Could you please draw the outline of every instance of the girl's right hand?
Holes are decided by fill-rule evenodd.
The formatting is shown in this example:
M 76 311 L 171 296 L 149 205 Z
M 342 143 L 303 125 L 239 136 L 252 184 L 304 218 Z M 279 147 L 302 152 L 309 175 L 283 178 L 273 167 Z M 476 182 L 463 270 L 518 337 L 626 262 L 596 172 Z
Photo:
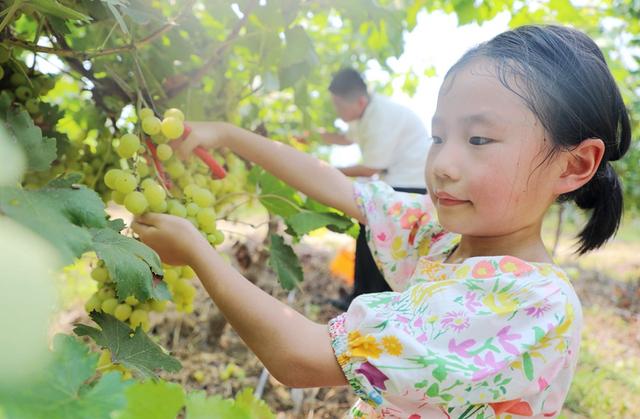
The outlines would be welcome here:
M 207 122 L 185 121 L 185 126 L 189 126 L 191 130 L 190 134 L 184 140 L 174 142 L 173 147 L 182 159 L 186 159 L 196 147 L 200 146 L 209 149 L 216 149 L 227 145 L 227 140 L 230 136 L 230 132 L 233 127 L 232 125 L 224 122 Z

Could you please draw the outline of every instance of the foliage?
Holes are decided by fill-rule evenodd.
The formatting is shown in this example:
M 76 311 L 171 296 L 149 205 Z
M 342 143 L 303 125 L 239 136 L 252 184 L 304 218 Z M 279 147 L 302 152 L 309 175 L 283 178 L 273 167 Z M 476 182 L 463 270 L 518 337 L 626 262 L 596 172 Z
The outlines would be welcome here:
M 346 65 L 364 70 L 375 60 L 385 72 L 392 73 L 387 60 L 403 53 L 402 35 L 416 25 L 418 13 L 439 10 L 457 14 L 459 24 L 488 21 L 501 12 L 510 12 L 512 26 L 534 22 L 564 22 L 588 31 L 602 46 L 633 114 L 640 111 L 638 53 L 640 30 L 638 2 L 610 2 L 598 0 L 578 6 L 566 0 L 529 4 L 511 0 L 477 1 L 417 0 L 267 0 L 209 1 L 123 0 L 0 0 L 0 118 L 10 147 L 19 146 L 27 160 L 11 160 L 13 172 L 0 179 L 0 216 L 20 223 L 53 244 L 66 265 L 90 251 L 102 260 L 93 272 L 103 280 L 105 298 L 116 304 L 130 296 L 143 305 L 172 298 L 176 303 L 178 272 L 163 269 L 155 253 L 129 236 L 122 221 L 109 220 L 104 206 L 115 196 L 103 178 L 113 168 L 163 179 L 149 164 L 156 160 L 148 145 L 125 159 L 118 154 L 122 134 L 141 130 L 140 108 L 148 107 L 157 115 L 170 108 L 181 108 L 190 120 L 227 120 L 245 127 L 264 127 L 272 138 L 311 152 L 316 146 L 297 143 L 290 136 L 317 127 L 333 126 L 334 119 L 326 86 L 333 72 Z M 234 402 L 187 393 L 179 386 L 161 381 L 122 381 L 118 372 L 96 372 L 96 355 L 69 336 L 55 338 L 53 362 L 29 391 L 0 390 L 0 403 L 7 417 L 143 417 L 137 406 L 149 406 L 146 415 L 158 409 L 173 414 L 186 406 L 186 417 L 201 417 L 207 409 L 219 409 L 221 417 L 271 417 L 270 411 L 244 392 Z M 271 264 L 284 288 L 291 289 L 302 280 L 302 270 L 289 243 L 320 227 L 353 234 L 355 224 L 341 214 L 302 195 L 258 167 L 250 167 L 227 153 L 216 156 L 231 173 L 250 171 L 244 184 L 237 175 L 213 205 L 221 218 L 255 198 L 273 215 L 284 219 L 290 239 L 271 235 Z M 138 328 L 134 332 L 108 314 L 93 313 L 100 329 L 79 325 L 76 333 L 90 336 L 111 354 L 113 362 L 149 376 L 157 366 L 175 371 L 177 363 Z M 640 211 L 640 143 L 635 140 L 629 158 L 616 164 L 623 177 L 627 209 Z M 405 90 L 414 92 L 420 76 L 412 72 L 389 76 L 389 83 L 373 89 L 389 90 L 392 80 L 400 78 Z M 1 147 L 0 166 L 6 171 L 8 151 Z M 195 168 L 192 178 L 208 185 L 209 180 Z M 133 355 L 140 347 L 148 356 Z M 165 405 L 150 403 L 160 397 Z

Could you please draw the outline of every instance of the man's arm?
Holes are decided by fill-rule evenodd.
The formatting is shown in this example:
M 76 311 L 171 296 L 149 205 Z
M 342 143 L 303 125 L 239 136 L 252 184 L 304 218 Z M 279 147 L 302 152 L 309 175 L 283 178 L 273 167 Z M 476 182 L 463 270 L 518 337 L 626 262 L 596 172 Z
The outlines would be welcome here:
M 350 166 L 338 169 L 345 175 L 351 177 L 370 177 L 374 175 L 384 171 L 383 169 L 376 169 L 361 165 L 353 165 L 355 166 Z

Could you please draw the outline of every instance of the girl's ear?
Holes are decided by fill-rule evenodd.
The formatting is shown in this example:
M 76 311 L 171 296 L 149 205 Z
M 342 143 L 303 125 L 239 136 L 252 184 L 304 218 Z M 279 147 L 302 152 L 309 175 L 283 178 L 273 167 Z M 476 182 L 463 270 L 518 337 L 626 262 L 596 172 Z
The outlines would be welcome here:
M 596 138 L 590 138 L 582 141 L 576 148 L 563 152 L 564 161 L 562 162 L 564 169 L 560 176 L 556 185 L 555 192 L 559 195 L 577 190 L 589 181 L 595 174 L 599 166 L 604 154 L 605 148 L 604 142 L 600 139 Z

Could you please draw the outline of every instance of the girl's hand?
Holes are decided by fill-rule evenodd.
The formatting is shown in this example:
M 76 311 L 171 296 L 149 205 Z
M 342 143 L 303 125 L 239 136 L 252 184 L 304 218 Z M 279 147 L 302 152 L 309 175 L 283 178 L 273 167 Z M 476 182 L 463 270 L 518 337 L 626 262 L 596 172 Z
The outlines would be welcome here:
M 198 249 L 204 246 L 209 247 L 208 243 L 195 227 L 188 220 L 171 215 L 148 213 L 136 217 L 131 225 L 132 229 L 137 233 L 142 241 L 157 252 L 163 262 L 172 265 L 191 265 Z
M 181 141 L 174 141 L 172 145 L 175 149 L 182 159 L 186 159 L 196 147 L 200 146 L 209 149 L 213 149 L 226 146 L 227 140 L 230 136 L 231 131 L 234 127 L 230 124 L 223 122 L 205 122 L 185 121 L 185 125 L 191 127 L 191 132 L 188 137 Z

